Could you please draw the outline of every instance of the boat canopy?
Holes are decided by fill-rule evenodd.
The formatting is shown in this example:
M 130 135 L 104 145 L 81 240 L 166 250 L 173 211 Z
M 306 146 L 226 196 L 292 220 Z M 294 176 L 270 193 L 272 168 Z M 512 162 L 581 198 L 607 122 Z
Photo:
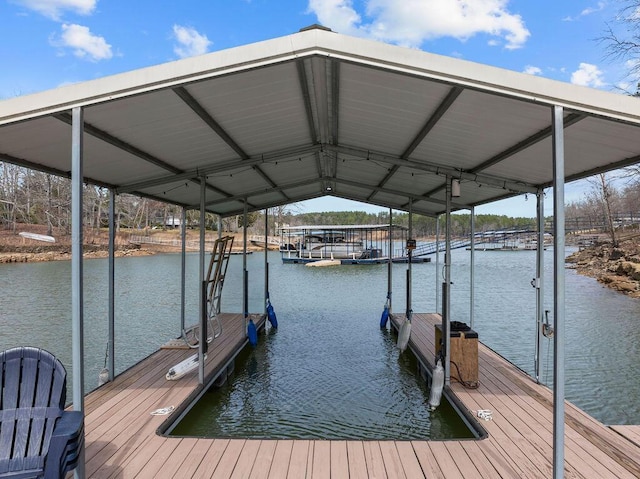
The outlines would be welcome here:
M 201 181 L 205 183 L 205 209 L 225 217 L 251 211 L 328 195 L 429 216 L 444 214 L 447 177 L 460 181 L 460 194 L 451 204 L 452 212 L 523 193 L 534 193 L 553 184 L 552 151 L 552 108 L 562 107 L 566 179 L 570 181 L 640 161 L 640 102 L 636 98 L 340 34 L 317 25 L 287 36 L 0 101 L 0 160 L 65 176 L 71 175 L 72 109 L 82 109 L 83 173 L 86 181 L 113 189 L 117 193 L 131 193 L 199 210 Z

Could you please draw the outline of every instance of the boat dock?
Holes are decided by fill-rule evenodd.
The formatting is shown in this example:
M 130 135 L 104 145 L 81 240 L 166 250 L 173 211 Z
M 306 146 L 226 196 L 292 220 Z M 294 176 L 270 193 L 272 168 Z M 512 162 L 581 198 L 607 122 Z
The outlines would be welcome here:
M 251 440 L 166 437 L 159 434 L 173 417 L 150 413 L 171 406 L 175 407 L 174 418 L 200 391 L 196 371 L 177 381 L 167 381 L 164 376 L 170 367 L 194 353 L 188 349 L 160 349 L 107 384 L 88 394 L 85 400 L 86 476 L 98 478 L 120 477 L 153 478 L 159 477 L 210 478 L 433 478 L 544 478 L 552 476 L 553 415 L 552 393 L 480 342 L 478 348 L 479 388 L 469 390 L 452 380 L 451 389 L 459 404 L 473 415 L 479 410 L 491 410 L 491 420 L 478 420 L 488 435 L 483 439 L 432 441 L 400 441 Z M 571 404 L 566 403 L 565 476 L 572 478 L 640 478 L 640 426 L 605 426 Z M 210 345 L 205 371 L 208 381 L 213 379 L 246 344 L 242 314 L 222 314 L 224 334 Z M 435 341 L 434 325 L 440 322 L 440 315 L 414 313 L 409 347 L 421 362 L 432 362 Z M 397 329 L 404 316 L 392 315 L 392 325 Z M 264 316 L 254 318 L 259 328 L 264 326 Z

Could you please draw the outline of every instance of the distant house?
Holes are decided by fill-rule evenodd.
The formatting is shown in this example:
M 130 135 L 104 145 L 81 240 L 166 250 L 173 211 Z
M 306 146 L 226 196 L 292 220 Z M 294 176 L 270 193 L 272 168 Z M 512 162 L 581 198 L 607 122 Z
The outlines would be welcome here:
M 181 219 L 176 217 L 170 216 L 168 216 L 165 222 L 165 227 L 170 228 L 179 228 L 181 225 Z

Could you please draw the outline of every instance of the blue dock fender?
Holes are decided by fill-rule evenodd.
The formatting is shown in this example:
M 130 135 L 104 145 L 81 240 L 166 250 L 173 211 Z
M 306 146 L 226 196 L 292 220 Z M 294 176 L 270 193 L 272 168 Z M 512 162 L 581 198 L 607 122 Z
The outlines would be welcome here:
M 383 329 L 387 327 L 387 325 L 389 317 L 389 312 L 390 304 L 391 292 L 388 292 L 387 297 L 381 317 L 380 322 L 380 328 Z
M 267 292 L 266 303 L 266 310 L 268 319 L 272 327 L 276 329 L 278 328 L 278 324 L 276 314 L 272 305 L 269 298 L 269 294 Z
M 258 341 L 257 333 L 257 329 L 252 319 L 249 319 L 249 322 L 247 326 L 247 335 L 249 343 L 253 346 L 256 346 Z

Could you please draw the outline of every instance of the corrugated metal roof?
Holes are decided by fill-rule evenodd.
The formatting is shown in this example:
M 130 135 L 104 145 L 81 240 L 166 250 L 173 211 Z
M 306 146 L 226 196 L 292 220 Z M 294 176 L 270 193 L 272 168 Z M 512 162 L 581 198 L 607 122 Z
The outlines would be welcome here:
M 445 212 L 445 175 L 461 178 L 461 195 L 453 204 L 454 210 L 549 186 L 553 182 L 551 138 L 552 106 L 565 108 L 565 163 L 567 179 L 575 179 L 640 161 L 640 103 L 638 99 L 347 36 L 315 28 L 284 37 L 0 102 L 0 160 L 67 175 L 71 168 L 71 107 L 85 107 L 84 173 L 88 180 L 121 192 L 134 193 L 193 208 L 200 208 L 200 180 L 205 177 L 207 210 L 224 216 L 243 212 L 245 197 L 250 211 L 317 197 L 326 194 L 403 210 L 429 215 Z

